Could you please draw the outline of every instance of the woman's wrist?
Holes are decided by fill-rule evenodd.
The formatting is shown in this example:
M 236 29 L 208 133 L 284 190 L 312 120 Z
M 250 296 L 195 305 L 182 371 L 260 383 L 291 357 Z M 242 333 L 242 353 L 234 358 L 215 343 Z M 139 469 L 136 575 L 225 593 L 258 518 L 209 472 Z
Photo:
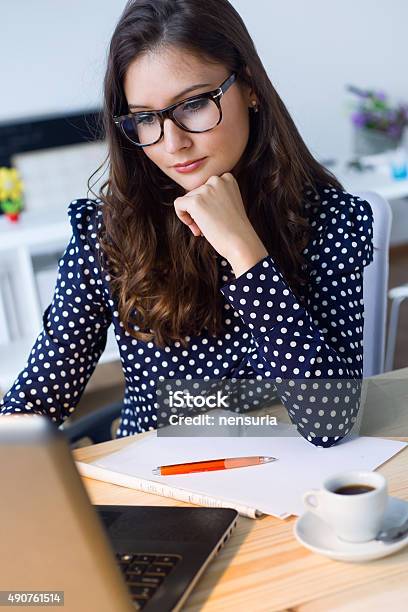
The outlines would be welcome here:
M 266 257 L 268 253 L 264 245 L 257 235 L 253 239 L 246 241 L 240 245 L 236 245 L 228 259 L 236 278 L 245 273 L 260 261 Z

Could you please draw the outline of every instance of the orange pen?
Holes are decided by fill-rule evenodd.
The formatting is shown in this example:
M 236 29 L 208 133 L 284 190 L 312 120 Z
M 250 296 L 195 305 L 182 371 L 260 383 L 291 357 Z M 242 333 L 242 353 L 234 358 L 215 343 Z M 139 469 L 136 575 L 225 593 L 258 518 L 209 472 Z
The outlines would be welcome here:
M 247 457 L 243 457 L 227 458 L 192 462 L 188 463 L 174 464 L 159 466 L 153 470 L 153 474 L 162 476 L 193 473 L 198 472 L 212 471 L 259 465 L 268 463 L 278 460 L 274 457 L 266 456 L 251 456 Z

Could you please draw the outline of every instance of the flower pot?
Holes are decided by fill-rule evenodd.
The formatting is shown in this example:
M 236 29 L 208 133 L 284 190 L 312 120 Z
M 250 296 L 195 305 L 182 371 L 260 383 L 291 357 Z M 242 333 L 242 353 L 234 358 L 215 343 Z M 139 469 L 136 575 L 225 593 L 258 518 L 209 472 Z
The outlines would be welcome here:
M 364 128 L 359 128 L 354 130 L 354 151 L 357 156 L 361 156 L 378 154 L 387 151 L 392 150 L 398 147 L 400 143 L 399 139 L 395 139 L 384 133 L 375 130 Z

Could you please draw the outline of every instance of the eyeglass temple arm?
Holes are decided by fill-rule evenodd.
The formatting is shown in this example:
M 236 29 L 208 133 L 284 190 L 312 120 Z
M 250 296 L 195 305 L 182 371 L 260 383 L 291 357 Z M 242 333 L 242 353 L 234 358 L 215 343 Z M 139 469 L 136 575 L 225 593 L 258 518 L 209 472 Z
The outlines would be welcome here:
M 227 80 L 223 86 L 222 90 L 224 94 L 229 88 L 236 80 L 237 78 L 237 74 L 235 73 L 233 73 Z

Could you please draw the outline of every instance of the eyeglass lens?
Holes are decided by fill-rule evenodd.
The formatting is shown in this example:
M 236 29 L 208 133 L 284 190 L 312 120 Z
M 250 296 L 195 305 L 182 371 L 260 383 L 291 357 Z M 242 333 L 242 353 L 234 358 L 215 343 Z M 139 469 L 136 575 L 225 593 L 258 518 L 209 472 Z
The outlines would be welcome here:
M 216 103 L 210 98 L 203 98 L 201 99 L 191 100 L 177 107 L 174 112 L 174 116 L 180 124 L 184 126 L 187 130 L 198 131 L 206 131 L 216 126 L 220 117 L 220 112 Z M 123 131 L 130 140 L 138 144 L 145 145 L 151 144 L 159 139 L 161 131 L 159 118 L 156 114 L 138 113 L 136 116 L 125 118 L 122 124 Z

